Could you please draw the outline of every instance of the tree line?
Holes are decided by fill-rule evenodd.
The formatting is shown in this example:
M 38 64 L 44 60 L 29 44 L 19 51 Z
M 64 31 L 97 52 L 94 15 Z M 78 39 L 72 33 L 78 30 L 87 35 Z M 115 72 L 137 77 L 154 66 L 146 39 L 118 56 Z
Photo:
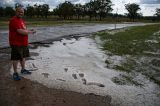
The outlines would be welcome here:
M 28 4 L 25 8 L 25 16 L 28 17 L 35 17 L 46 18 L 51 15 L 54 15 L 60 17 L 58 18 L 67 19 L 71 19 L 75 18 L 79 20 L 80 19 L 84 19 L 86 16 L 89 17 L 89 20 L 92 20 L 93 18 L 101 20 L 107 16 L 109 15 L 116 16 L 119 14 L 115 13 L 117 14 L 113 14 L 111 13 L 113 9 L 112 8 L 113 5 L 111 1 L 109 0 L 91 0 L 91 1 L 83 5 L 81 4 L 73 4 L 69 1 L 65 1 L 65 2 L 59 4 L 56 8 L 49 12 L 50 8 L 48 4 L 37 5 L 39 4 L 30 5 Z M 129 2 L 129 4 L 125 4 L 125 7 L 128 12 L 123 16 L 126 16 L 133 20 L 138 17 L 143 17 L 143 15 L 137 12 L 141 10 L 140 5 L 139 5 L 135 3 L 130 4 Z M 4 17 L 8 16 L 9 17 L 14 15 L 15 13 L 15 9 L 12 7 L 0 7 L 0 17 Z M 160 8 L 158 8 L 157 7 L 155 16 L 158 18 L 160 18 Z M 16 3 L 18 4 L 15 4 L 15 8 L 20 4 Z

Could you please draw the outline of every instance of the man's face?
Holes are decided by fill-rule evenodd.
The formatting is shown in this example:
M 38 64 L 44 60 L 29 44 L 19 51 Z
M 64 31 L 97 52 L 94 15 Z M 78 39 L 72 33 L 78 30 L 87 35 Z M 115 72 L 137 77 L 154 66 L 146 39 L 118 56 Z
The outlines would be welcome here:
M 20 18 L 22 18 L 24 14 L 24 9 L 22 8 L 18 8 L 16 11 L 16 16 Z

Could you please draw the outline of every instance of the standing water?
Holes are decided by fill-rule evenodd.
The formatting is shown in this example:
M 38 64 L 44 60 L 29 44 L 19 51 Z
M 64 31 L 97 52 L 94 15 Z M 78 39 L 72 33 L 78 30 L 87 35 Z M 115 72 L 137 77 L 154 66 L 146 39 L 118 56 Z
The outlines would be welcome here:
M 41 46 L 36 49 L 31 49 L 31 54 L 38 54 L 31 57 L 27 62 L 27 68 L 33 70 L 32 75 L 24 76 L 24 77 L 29 79 L 43 84 L 47 87 L 67 90 L 84 93 L 93 93 L 99 95 L 110 95 L 112 98 L 112 105 L 133 106 L 158 106 L 160 103 L 160 87 L 154 83 L 144 78 L 145 83 L 143 87 L 131 85 L 118 85 L 114 83 L 111 79 L 116 76 L 122 73 L 114 70 L 106 68 L 105 59 L 109 58 L 97 45 L 95 41 L 90 38 L 86 37 L 81 37 L 77 39 L 73 38 L 69 39 L 62 39 L 59 41 L 55 41 L 47 47 L 43 47 Z M 37 36 L 39 41 L 44 40 L 51 39 L 62 36 L 73 35 L 89 35 L 89 33 L 95 32 L 106 29 L 114 29 L 114 24 L 104 25 L 96 25 L 98 24 L 90 26 L 76 25 L 67 25 L 55 27 L 47 27 L 49 28 L 41 27 L 37 28 L 38 32 Z M 124 58 L 117 56 L 110 57 L 118 64 Z M 119 28 L 123 27 L 132 26 L 129 24 L 123 24 L 118 26 Z M 35 39 L 31 38 L 30 38 L 33 43 Z M 13 72 L 13 69 L 10 70 Z
M 31 35 L 29 36 L 29 40 L 30 44 L 32 42 L 42 41 L 50 39 L 54 39 L 59 37 L 71 35 L 75 35 L 86 34 L 95 32 L 108 29 L 114 29 L 114 24 L 94 24 L 78 25 L 66 25 L 68 24 L 60 26 L 46 27 L 35 27 L 33 28 L 37 30 L 36 37 Z M 0 48 L 8 47 L 9 46 L 8 41 L 8 30 L 0 30 Z M 117 28 L 121 28 L 126 27 L 133 26 L 146 25 L 143 23 L 139 23 L 135 24 L 117 24 Z

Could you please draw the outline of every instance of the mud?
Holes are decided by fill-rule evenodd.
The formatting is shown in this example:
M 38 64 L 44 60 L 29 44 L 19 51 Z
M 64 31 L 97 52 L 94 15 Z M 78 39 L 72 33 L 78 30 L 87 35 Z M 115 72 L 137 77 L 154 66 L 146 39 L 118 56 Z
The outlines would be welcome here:
M 0 72 L 1 70 L 0 79 L 0 106 L 111 106 L 110 101 L 111 103 L 111 97 L 109 96 L 100 96 L 93 94 L 84 94 L 68 91 L 66 91 L 62 89 L 57 89 L 49 88 L 43 85 L 36 82 L 34 82 L 24 78 L 21 79 L 21 81 L 14 81 L 10 73 L 11 64 L 10 61 L 10 49 L 8 48 L 6 49 L 1 49 L 0 52 Z M 42 74 L 46 77 L 48 77 L 48 74 L 44 73 Z M 58 79 L 56 80 L 64 81 L 66 81 L 62 79 Z M 38 55 L 33 53 L 32 53 L 32 55 Z

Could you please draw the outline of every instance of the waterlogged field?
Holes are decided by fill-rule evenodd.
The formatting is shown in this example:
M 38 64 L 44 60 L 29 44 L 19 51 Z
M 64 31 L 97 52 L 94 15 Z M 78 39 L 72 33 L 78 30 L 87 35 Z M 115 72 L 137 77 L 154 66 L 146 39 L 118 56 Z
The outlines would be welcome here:
M 132 27 L 115 31 L 106 31 L 100 32 L 94 35 L 94 36 L 96 40 L 103 48 L 102 48 L 106 53 L 110 57 L 105 61 L 106 63 L 106 67 L 120 72 L 122 73 L 117 76 L 112 78 L 112 81 L 120 85 L 131 85 L 142 86 L 146 83 L 145 79 L 149 80 L 159 85 L 160 85 L 160 24 L 155 24 L 157 25 L 148 25 L 144 26 Z M 119 57 L 119 62 L 115 62 L 113 58 L 115 56 Z
M 43 27 L 38 30 L 42 32 L 36 35 L 43 35 L 51 39 L 41 42 L 37 42 L 30 44 L 30 48 L 31 56 L 27 61 L 26 68 L 32 70 L 32 74 L 28 76 L 21 75 L 26 78 L 40 83 L 46 86 L 51 88 L 62 89 L 69 91 L 79 92 L 85 94 L 93 94 L 105 96 L 109 95 L 112 98 L 111 103 L 116 106 L 155 106 L 159 106 L 160 102 L 160 98 L 159 73 L 159 59 L 160 61 L 159 52 L 159 25 L 146 26 L 140 27 L 123 27 L 126 25 L 117 25 L 118 30 L 106 31 L 98 32 L 95 40 L 91 38 L 92 33 L 105 29 L 113 29 L 115 25 L 111 24 L 112 25 L 96 25 L 91 27 L 82 25 L 67 25 L 55 27 Z M 58 39 L 52 40 L 51 37 L 56 36 L 63 35 L 72 35 L 70 36 L 62 37 Z M 11 73 L 14 71 L 11 67 Z M 18 71 L 22 68 L 18 67 Z M 127 26 L 133 26 L 132 24 Z M 37 37 L 40 39 L 40 36 Z

